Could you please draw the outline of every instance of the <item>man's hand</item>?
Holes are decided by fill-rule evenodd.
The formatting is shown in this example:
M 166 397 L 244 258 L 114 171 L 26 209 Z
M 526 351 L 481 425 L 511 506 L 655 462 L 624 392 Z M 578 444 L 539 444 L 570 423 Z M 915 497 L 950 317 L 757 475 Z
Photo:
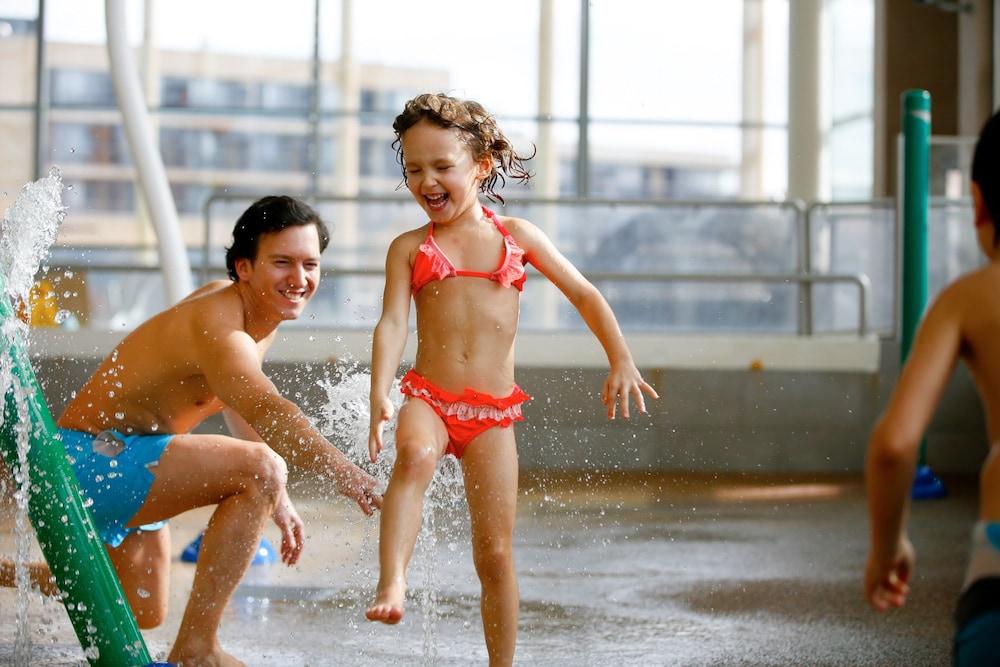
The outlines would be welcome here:
M 382 509 L 382 496 L 374 490 L 379 483 L 376 479 L 353 464 L 347 463 L 336 475 L 336 488 L 340 494 L 357 502 L 362 511 L 369 516 L 373 514 L 375 509 Z
M 655 400 L 659 398 L 657 393 L 649 384 L 644 381 L 635 365 L 631 363 L 622 363 L 611 368 L 603 386 L 601 399 L 607 409 L 608 419 L 615 419 L 617 408 L 620 402 L 622 417 L 630 418 L 629 401 L 630 396 L 635 402 L 636 406 L 641 413 L 646 413 L 643 391 Z
M 901 607 L 905 604 L 909 591 L 909 584 L 915 564 L 915 552 L 908 538 L 904 535 L 900 539 L 895 552 L 889 560 L 877 559 L 874 553 L 869 554 L 864 581 L 864 594 L 870 605 L 879 612 Z
M 390 399 L 385 396 L 371 399 L 369 443 L 368 441 L 370 460 L 374 463 L 383 447 L 383 430 L 385 426 L 392 418 L 394 411 L 394 407 Z
M 283 489 L 271 518 L 281 531 L 282 535 L 281 546 L 281 561 L 289 566 L 294 565 L 298 560 L 304 547 L 303 522 L 291 502 L 286 490 Z

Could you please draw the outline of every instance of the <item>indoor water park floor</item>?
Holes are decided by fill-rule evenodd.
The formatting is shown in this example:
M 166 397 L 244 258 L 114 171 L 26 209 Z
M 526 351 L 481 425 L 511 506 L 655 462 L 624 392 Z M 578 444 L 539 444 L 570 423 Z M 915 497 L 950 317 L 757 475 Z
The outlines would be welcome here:
M 523 476 L 515 545 L 522 601 L 517 665 L 945 665 L 950 661 L 953 604 L 961 583 L 975 509 L 975 478 L 946 478 L 950 496 L 914 505 L 910 533 L 919 554 L 909 606 L 882 617 L 863 603 L 860 580 L 867 544 L 865 505 L 861 477 L 561 474 Z M 486 656 L 479 622 L 477 585 L 469 554 L 467 517 L 464 506 L 440 501 L 418 546 L 410 574 L 411 592 L 403 624 L 393 627 L 369 624 L 362 616 L 376 577 L 374 551 L 377 524 L 340 499 L 318 499 L 316 491 L 301 483 L 291 489 L 307 529 L 307 549 L 297 567 L 254 566 L 228 608 L 221 631 L 222 645 L 252 666 L 486 665 Z M 30 612 L 33 666 L 86 665 L 62 608 L 32 593 Z M 154 658 L 164 656 L 176 631 L 194 568 L 174 558 L 170 614 L 164 626 L 144 633 Z M 16 631 L 14 590 L 0 591 L 0 664 L 12 664 Z M 211 510 L 186 513 L 171 522 L 175 555 L 199 533 Z M 13 555 L 13 522 L 7 507 L 0 536 L 0 554 Z M 272 526 L 267 537 L 278 539 Z

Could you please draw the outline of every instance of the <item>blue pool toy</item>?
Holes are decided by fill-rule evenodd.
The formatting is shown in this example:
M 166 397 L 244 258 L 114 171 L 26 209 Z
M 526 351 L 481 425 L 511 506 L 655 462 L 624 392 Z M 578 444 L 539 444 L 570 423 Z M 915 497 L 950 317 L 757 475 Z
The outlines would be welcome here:
M 269 565 L 277 562 L 277 554 L 275 549 L 266 538 L 262 538 L 254 555 L 251 565 Z M 199 534 L 195 539 L 184 548 L 180 556 L 181 561 L 191 563 L 197 562 L 200 551 L 203 534 Z
M 918 469 L 911 490 L 911 497 L 916 500 L 931 499 L 943 498 L 947 493 L 943 483 L 935 474 L 929 465 L 921 465 Z

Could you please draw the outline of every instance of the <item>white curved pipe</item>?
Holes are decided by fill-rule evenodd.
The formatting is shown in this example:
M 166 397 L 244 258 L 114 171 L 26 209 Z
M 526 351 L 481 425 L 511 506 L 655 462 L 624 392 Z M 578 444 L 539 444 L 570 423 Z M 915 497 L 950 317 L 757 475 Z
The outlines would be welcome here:
M 154 140 L 141 90 L 140 82 L 128 42 L 125 17 L 124 0 L 105 0 L 107 41 L 112 81 L 123 119 L 131 154 L 136 167 L 139 184 L 158 238 L 158 251 L 168 304 L 175 304 L 192 291 L 191 272 L 185 246 L 181 237 L 176 207 L 169 186 L 161 156 Z

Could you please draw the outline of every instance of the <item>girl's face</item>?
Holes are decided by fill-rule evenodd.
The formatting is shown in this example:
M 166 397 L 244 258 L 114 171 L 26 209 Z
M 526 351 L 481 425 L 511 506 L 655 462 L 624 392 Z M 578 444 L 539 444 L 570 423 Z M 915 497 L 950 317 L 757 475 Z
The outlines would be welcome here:
M 459 130 L 452 128 L 441 128 L 426 120 L 422 120 L 402 134 L 401 142 L 407 186 L 411 194 L 435 223 L 449 222 L 457 219 L 477 206 L 479 185 L 488 174 L 490 166 L 489 157 L 476 163 L 467 144 L 463 141 Z

